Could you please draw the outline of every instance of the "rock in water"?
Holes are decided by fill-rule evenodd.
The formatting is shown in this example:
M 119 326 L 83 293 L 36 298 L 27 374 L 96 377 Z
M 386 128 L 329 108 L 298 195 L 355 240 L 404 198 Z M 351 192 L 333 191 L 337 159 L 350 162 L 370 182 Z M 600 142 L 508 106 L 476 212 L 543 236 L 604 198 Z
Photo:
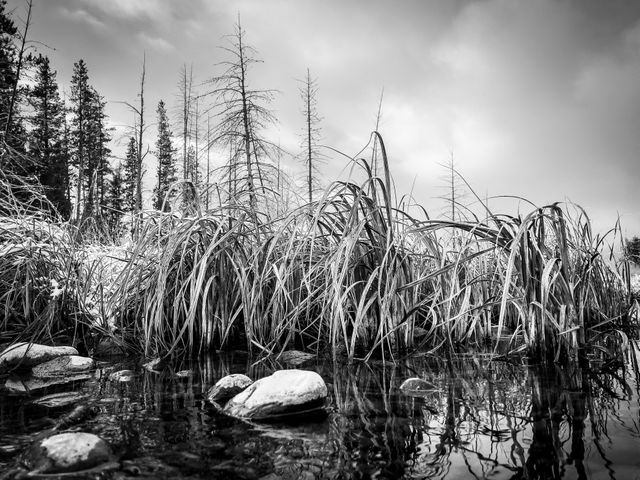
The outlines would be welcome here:
M 94 366 L 94 362 L 91 358 L 74 355 L 66 355 L 51 360 L 33 367 L 32 371 L 32 375 L 37 378 L 48 378 L 83 372 L 90 369 Z
M 68 346 L 54 347 L 38 344 L 31 344 L 23 342 L 11 346 L 4 350 L 0 356 L 0 371 L 5 371 L 18 365 L 26 367 L 31 367 L 48 361 L 60 356 L 71 355 L 78 355 L 78 351 L 74 348 Z
M 300 366 L 315 359 L 315 355 L 308 353 L 296 350 L 289 350 L 281 353 L 277 360 L 288 366 Z
M 420 396 L 426 392 L 433 391 L 437 389 L 435 385 L 425 380 L 416 377 L 405 380 L 401 385 L 400 389 L 405 395 L 414 396 Z
M 34 473 L 40 474 L 55 473 L 66 473 L 89 469 L 95 467 L 112 459 L 112 453 L 106 442 L 96 435 L 80 432 L 66 433 L 54 435 L 38 442 L 28 450 L 24 459 L 24 464 Z
M 63 408 L 73 405 L 88 398 L 88 396 L 77 392 L 62 392 L 48 395 L 35 399 L 30 402 L 31 404 L 52 409 Z
M 22 393 L 20 394 L 34 393 L 56 385 L 61 385 L 74 382 L 86 381 L 93 377 L 89 374 L 74 374 L 44 379 L 36 378 L 21 379 L 11 378 L 7 379 L 3 388 L 8 391 L 14 393 Z
M 218 402 L 218 401 L 230 398 L 240 393 L 253 383 L 251 379 L 245 375 L 241 374 L 231 374 L 220 379 L 207 393 L 207 399 L 211 402 Z
M 318 409 L 323 406 L 327 395 L 327 388 L 322 378 L 316 372 L 292 369 L 277 371 L 270 376 L 260 379 L 230 400 L 224 408 L 224 412 L 232 416 L 244 419 L 264 420 L 271 417 L 298 413 Z
M 109 376 L 109 381 L 127 382 L 131 381 L 135 376 L 135 372 L 131 370 L 122 370 L 111 373 Z

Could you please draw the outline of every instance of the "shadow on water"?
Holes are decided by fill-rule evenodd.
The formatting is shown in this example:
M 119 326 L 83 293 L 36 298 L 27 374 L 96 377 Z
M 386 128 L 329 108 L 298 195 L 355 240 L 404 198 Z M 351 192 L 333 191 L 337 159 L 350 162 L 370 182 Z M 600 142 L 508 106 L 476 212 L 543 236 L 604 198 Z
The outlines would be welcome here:
M 330 389 L 326 415 L 286 423 L 248 424 L 223 415 L 205 401 L 205 392 L 218 379 L 230 373 L 246 373 L 254 379 L 270 374 L 277 365 L 253 364 L 244 354 L 238 353 L 156 373 L 140 369 L 133 364 L 107 365 L 88 381 L 57 386 L 28 395 L 4 392 L 0 398 L 0 471 L 10 472 L 17 467 L 21 450 L 69 412 L 64 409 L 51 410 L 30 404 L 30 400 L 42 394 L 72 389 L 86 395 L 96 414 L 69 428 L 96 433 L 109 441 L 120 460 L 120 469 L 100 478 L 148 478 L 335 479 L 400 478 L 423 479 L 565 479 L 607 478 L 618 480 L 640 478 L 640 432 L 638 372 L 635 354 L 624 364 L 587 370 L 576 367 L 565 369 L 491 362 L 482 357 L 462 357 L 451 360 L 417 357 L 392 366 L 379 363 L 340 365 L 319 362 L 306 367 L 320 372 Z M 414 396 L 403 395 L 398 386 L 409 377 L 420 377 L 434 386 Z M 123 368 L 133 368 L 138 373 L 129 383 L 109 380 L 109 372 Z M 191 373 L 176 377 L 175 372 L 188 369 Z

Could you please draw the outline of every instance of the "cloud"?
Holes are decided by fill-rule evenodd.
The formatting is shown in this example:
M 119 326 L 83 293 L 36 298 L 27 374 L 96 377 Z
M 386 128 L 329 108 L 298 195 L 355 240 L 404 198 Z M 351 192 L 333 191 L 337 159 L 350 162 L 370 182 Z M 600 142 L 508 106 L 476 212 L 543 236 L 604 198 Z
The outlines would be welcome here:
M 104 30 L 106 29 L 106 24 L 88 11 L 83 9 L 75 9 L 71 10 L 63 6 L 61 10 L 64 16 L 73 21 L 86 24 L 92 27 Z
M 145 44 L 152 49 L 162 52 L 171 52 L 175 51 L 175 47 L 171 43 L 166 40 L 162 38 L 150 35 L 144 32 L 139 32 L 137 36 L 141 43 Z

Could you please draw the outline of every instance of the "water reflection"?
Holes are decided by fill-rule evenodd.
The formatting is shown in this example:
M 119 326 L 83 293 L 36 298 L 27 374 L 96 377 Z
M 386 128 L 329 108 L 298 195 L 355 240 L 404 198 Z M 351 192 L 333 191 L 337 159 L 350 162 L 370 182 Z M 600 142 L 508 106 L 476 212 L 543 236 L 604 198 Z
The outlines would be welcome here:
M 445 479 L 471 478 L 512 479 L 608 478 L 617 480 L 638 478 L 640 467 L 640 429 L 637 362 L 635 354 L 623 365 L 599 367 L 599 372 L 576 367 L 565 369 L 492 362 L 477 356 L 451 359 L 414 358 L 395 365 L 376 363 L 345 365 L 319 362 L 306 367 L 320 372 L 331 391 L 327 417 L 286 424 L 252 425 L 226 417 L 205 402 L 204 393 L 218 379 L 230 373 L 245 373 L 256 379 L 281 367 L 263 362 L 253 363 L 245 354 L 238 353 L 193 364 L 186 363 L 158 373 L 137 369 L 138 375 L 130 382 L 111 381 L 107 370 L 98 372 L 94 379 L 73 386 L 91 397 L 100 414 L 77 427 L 100 435 L 112 444 L 122 461 L 122 469 L 113 478 L 261 478 L 265 480 L 311 478 L 348 479 L 378 478 Z M 0 470 L 15 467 L 17 451 L 63 413 L 33 408 L 23 397 L 4 394 L 0 399 Z M 403 396 L 398 387 L 406 378 L 418 376 L 437 386 L 418 397 Z M 193 374 L 177 378 L 176 371 L 189 369 Z M 136 368 L 131 363 L 109 368 Z

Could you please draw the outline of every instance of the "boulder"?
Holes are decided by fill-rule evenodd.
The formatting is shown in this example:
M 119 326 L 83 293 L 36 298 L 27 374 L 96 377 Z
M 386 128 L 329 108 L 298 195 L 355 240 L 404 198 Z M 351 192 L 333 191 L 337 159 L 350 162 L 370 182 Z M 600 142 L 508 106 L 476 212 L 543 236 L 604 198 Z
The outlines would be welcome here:
M 212 387 L 211 387 L 207 393 L 207 399 L 213 403 L 230 398 L 240 393 L 253 383 L 251 379 L 245 375 L 241 374 L 231 374 L 222 378 Z
M 76 355 L 64 355 L 35 366 L 32 370 L 32 376 L 38 378 L 48 378 L 73 374 L 86 371 L 92 368 L 95 365 L 93 359 Z
M 111 461 L 113 457 L 110 449 L 106 442 L 96 435 L 82 432 L 72 432 L 53 435 L 32 445 L 24 457 L 23 462 L 33 473 L 42 474 L 75 472 L 92 468 L 104 463 Z
M 31 344 L 24 342 L 13 345 L 4 350 L 0 356 L 0 371 L 5 371 L 17 366 L 31 367 L 48 361 L 60 356 L 71 355 L 78 355 L 78 351 L 74 348 L 69 346 L 65 346 L 55 347 L 38 344 Z
M 231 416 L 243 419 L 265 420 L 270 418 L 306 412 L 320 409 L 324 404 L 327 394 L 327 388 L 322 378 L 316 372 L 292 369 L 276 371 L 271 375 L 257 381 L 231 399 L 224 408 L 224 412 Z
M 412 396 L 421 396 L 427 392 L 431 392 L 438 389 L 435 385 L 425 380 L 415 377 L 406 380 L 400 385 L 400 389 L 405 395 Z

